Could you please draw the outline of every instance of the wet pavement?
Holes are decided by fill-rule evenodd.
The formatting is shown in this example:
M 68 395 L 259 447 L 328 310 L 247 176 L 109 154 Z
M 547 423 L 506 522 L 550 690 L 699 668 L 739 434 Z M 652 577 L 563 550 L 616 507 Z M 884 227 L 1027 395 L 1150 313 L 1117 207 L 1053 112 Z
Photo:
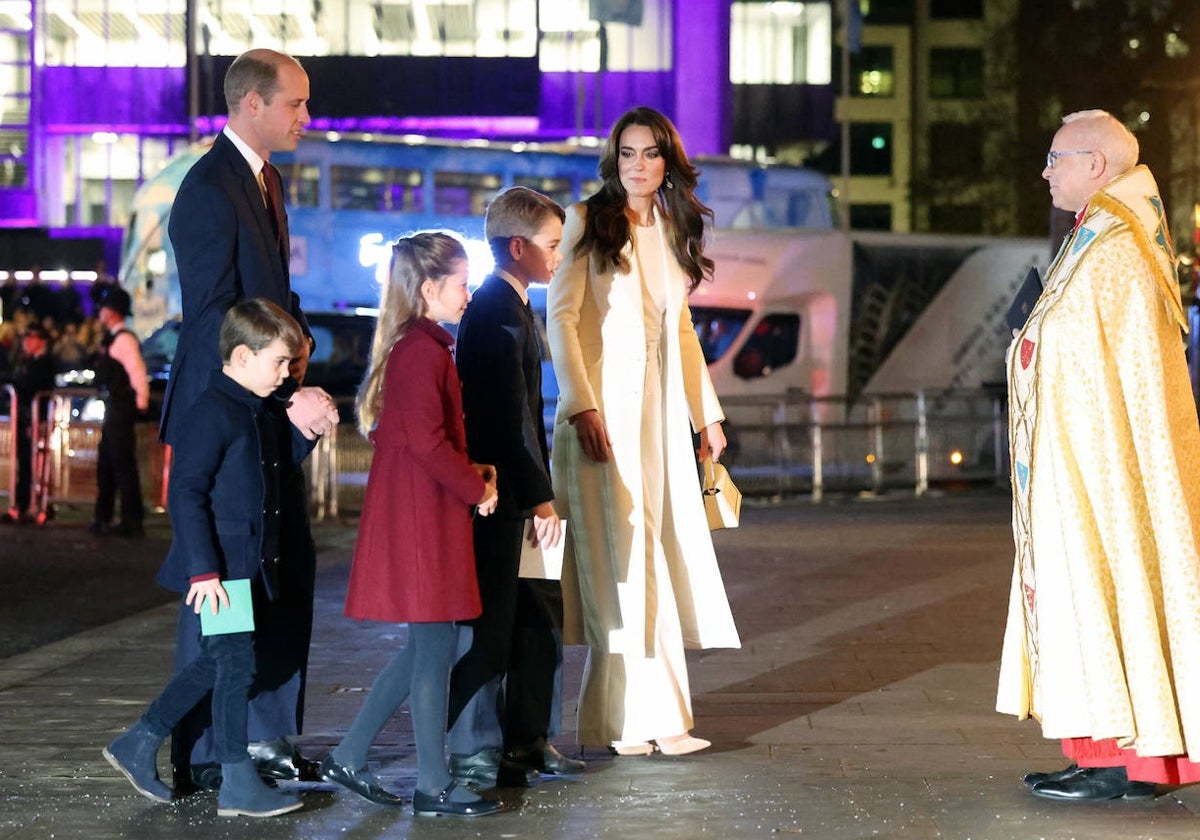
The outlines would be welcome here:
M 614 758 L 591 746 L 584 776 L 495 792 L 509 808 L 498 816 L 469 820 L 414 818 L 408 808 L 383 808 L 326 785 L 300 785 L 305 810 L 270 820 L 217 818 L 213 794 L 199 794 L 162 806 L 141 797 L 101 759 L 100 748 L 136 718 L 170 673 L 175 608 L 150 580 L 170 536 L 165 519 L 155 519 L 145 540 L 101 540 L 86 533 L 83 517 L 66 514 L 45 528 L 0 529 L 0 748 L 0 840 L 55 838 L 494 838 L 875 838 L 1194 838 L 1200 835 L 1200 786 L 1165 791 L 1150 802 L 1058 803 L 1034 799 L 1020 783 L 1021 773 L 1067 763 L 1031 722 L 1020 723 L 991 711 L 1012 557 L 1006 496 L 986 491 L 920 500 L 897 498 L 746 508 L 742 528 L 715 535 L 744 648 L 689 653 L 698 734 L 715 742 L 711 750 L 688 757 Z M 319 758 L 342 736 L 375 675 L 403 641 L 404 627 L 352 622 L 340 614 L 354 532 L 351 523 L 317 528 L 320 565 L 304 751 Z M 371 759 L 384 783 L 409 797 L 416 781 L 411 729 L 403 710 L 380 736 Z M 569 648 L 563 752 L 580 754 L 570 737 L 582 651 Z

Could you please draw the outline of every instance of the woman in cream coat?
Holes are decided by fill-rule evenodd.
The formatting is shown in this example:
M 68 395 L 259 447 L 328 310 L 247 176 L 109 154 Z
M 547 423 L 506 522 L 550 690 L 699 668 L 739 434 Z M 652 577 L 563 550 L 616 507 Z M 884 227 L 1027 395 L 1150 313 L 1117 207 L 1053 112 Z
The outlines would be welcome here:
M 684 648 L 740 647 L 707 526 L 688 426 L 700 434 L 700 457 L 719 457 L 725 445 L 721 412 L 692 323 L 686 295 L 703 279 L 711 278 L 712 261 L 701 254 L 705 218 L 712 215 L 693 195 L 697 175 L 670 120 L 650 108 L 636 108 L 615 124 L 598 167 L 603 184 L 597 195 L 569 209 L 563 239 L 566 258 L 549 289 L 549 338 L 560 391 L 554 432 L 553 471 L 556 498 L 569 522 L 563 576 L 565 641 L 590 645 L 579 707 L 579 743 L 606 744 L 621 755 L 684 754 L 708 747 L 710 742 L 689 735 L 693 722 Z

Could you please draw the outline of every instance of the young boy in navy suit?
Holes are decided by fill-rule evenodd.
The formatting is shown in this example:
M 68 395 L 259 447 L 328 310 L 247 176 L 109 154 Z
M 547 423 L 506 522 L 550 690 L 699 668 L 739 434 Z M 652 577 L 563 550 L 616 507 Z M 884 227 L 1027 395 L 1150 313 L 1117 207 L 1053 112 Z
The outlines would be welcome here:
M 253 631 L 201 636 L 200 611 L 230 607 L 224 582 L 249 578 L 255 605 L 276 598 L 280 503 L 280 467 L 282 447 L 290 445 L 298 463 L 314 445 L 291 425 L 282 423 L 268 399 L 288 375 L 290 361 L 300 353 L 303 336 L 298 323 L 283 309 L 264 299 L 253 299 L 234 305 L 222 320 L 219 343 L 223 367 L 212 372 L 208 386 L 183 419 L 175 448 L 168 503 L 175 538 L 156 580 L 166 588 L 186 593 L 180 631 L 197 635 L 201 654 L 175 675 L 134 726 L 103 749 L 104 756 L 142 795 L 159 802 L 170 801 L 172 791 L 158 777 L 156 759 L 159 747 L 176 724 L 211 691 L 215 749 L 224 776 L 218 796 L 219 816 L 271 817 L 301 808 L 299 798 L 265 786 L 247 749 L 247 708 L 256 665 Z
M 462 637 L 471 644 L 452 672 L 450 704 L 450 771 L 458 780 L 482 787 L 528 784 L 540 774 L 579 774 L 585 763 L 561 755 L 548 741 L 559 697 L 561 659 L 561 592 L 558 581 L 526 580 L 518 576 L 523 539 L 552 548 L 562 537 L 562 525 L 553 505 L 541 392 L 542 349 L 527 293 L 530 283 L 548 283 L 563 258 L 559 249 L 565 213 L 556 202 L 530 189 L 515 186 L 501 193 L 486 210 L 485 230 L 497 267 L 474 295 L 459 326 L 455 357 L 462 386 L 468 450 L 472 460 L 497 466 L 499 504 L 493 516 L 474 519 L 474 546 L 483 613 Z M 532 519 L 528 534 L 522 526 Z

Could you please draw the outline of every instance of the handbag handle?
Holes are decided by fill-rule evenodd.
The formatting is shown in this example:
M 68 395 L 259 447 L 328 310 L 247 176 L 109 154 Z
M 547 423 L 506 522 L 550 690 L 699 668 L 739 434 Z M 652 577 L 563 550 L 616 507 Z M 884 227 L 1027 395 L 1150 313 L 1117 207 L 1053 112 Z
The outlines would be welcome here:
M 711 457 L 704 459 L 705 473 L 705 485 L 702 490 L 702 495 L 711 496 L 718 494 L 722 491 L 716 485 L 716 478 L 715 463 Z

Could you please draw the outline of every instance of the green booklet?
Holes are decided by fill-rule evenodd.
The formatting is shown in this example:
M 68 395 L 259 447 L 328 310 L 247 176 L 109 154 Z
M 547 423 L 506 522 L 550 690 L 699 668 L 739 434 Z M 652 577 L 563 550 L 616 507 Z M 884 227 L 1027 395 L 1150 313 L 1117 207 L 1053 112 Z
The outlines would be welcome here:
M 226 592 L 229 600 L 229 608 L 221 607 L 218 601 L 219 611 L 215 616 L 212 612 L 212 604 L 207 602 L 202 604 L 200 614 L 202 635 L 207 636 L 234 633 L 251 632 L 255 629 L 250 579 L 234 579 L 222 581 L 222 585 Z

